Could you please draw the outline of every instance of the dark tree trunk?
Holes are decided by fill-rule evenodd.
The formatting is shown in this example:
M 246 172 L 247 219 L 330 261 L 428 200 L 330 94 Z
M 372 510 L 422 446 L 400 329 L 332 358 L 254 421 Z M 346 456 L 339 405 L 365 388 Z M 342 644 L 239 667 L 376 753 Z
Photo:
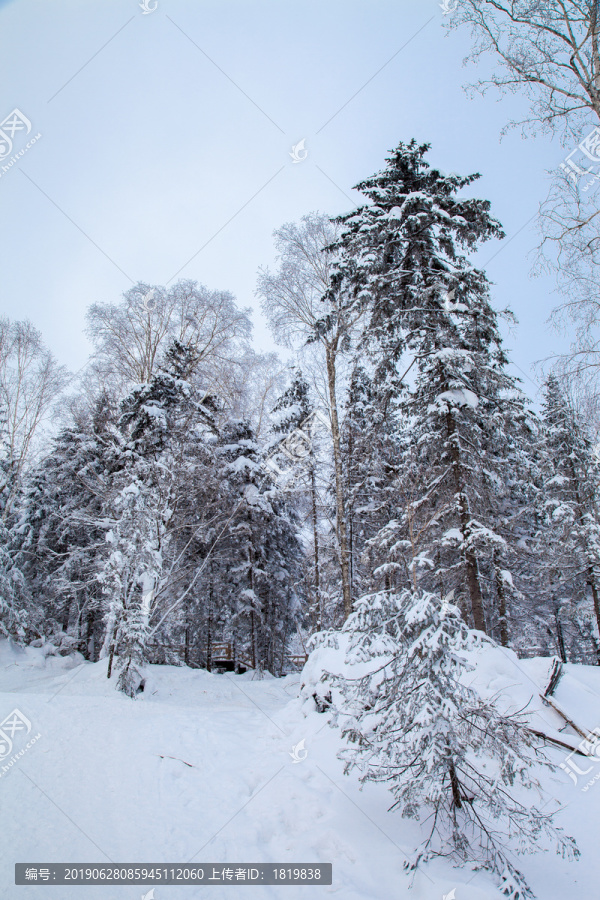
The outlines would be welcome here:
M 505 647 L 508 647 L 508 627 L 505 583 L 500 569 L 497 562 L 496 553 L 494 553 L 494 566 L 495 578 L 498 602 L 498 612 L 500 639 L 500 644 Z
M 335 476 L 336 516 L 337 532 L 340 554 L 340 561 L 344 614 L 344 618 L 348 618 L 352 611 L 352 601 L 350 579 L 350 570 L 347 535 L 345 501 L 343 483 L 343 465 L 341 449 L 341 442 L 337 406 L 335 360 L 335 352 L 327 346 L 326 357 L 329 399 L 330 403 Z
M 563 663 L 567 663 L 567 658 L 565 648 L 563 631 L 562 624 L 559 617 L 558 608 L 555 611 L 555 621 L 557 638 L 557 642 L 559 653 L 560 658 Z
M 314 576 L 315 590 L 318 608 L 318 631 L 322 630 L 322 606 L 320 586 L 319 555 L 318 526 L 316 491 L 316 485 L 314 463 L 312 463 L 310 471 L 311 483 L 311 506 L 313 533 L 314 553 Z
M 453 763 L 451 762 L 449 766 L 449 773 L 454 805 L 455 807 L 460 809 L 462 806 L 462 802 L 460 792 L 460 786 Z
M 447 426 L 450 443 L 456 496 L 458 504 L 461 527 L 464 543 L 468 540 L 470 529 L 470 520 L 468 499 L 463 481 L 460 453 L 458 445 L 456 424 L 450 411 L 447 416 Z M 467 582 L 474 628 L 487 633 L 486 629 L 483 600 L 481 591 L 477 561 L 474 551 L 470 549 L 466 549 L 463 556 L 466 572 Z

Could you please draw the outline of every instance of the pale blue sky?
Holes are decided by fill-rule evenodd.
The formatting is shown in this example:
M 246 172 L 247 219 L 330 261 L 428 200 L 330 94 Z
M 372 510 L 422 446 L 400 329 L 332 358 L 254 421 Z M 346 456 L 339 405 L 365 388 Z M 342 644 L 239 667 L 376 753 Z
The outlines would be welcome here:
M 461 66 L 470 43 L 467 33 L 446 35 L 438 0 L 160 0 L 154 12 L 144 15 L 137 0 L 0 0 L 0 27 L 3 37 L 3 76 L 0 91 L 0 119 L 18 107 L 43 136 L 0 180 L 0 244 L 3 253 L 0 311 L 15 318 L 31 318 L 61 362 L 76 370 L 85 363 L 90 348 L 83 334 L 85 308 L 92 302 L 113 301 L 136 280 L 164 285 L 176 276 L 197 279 L 212 288 L 232 290 L 242 306 L 253 306 L 257 266 L 272 261 L 272 230 L 314 209 L 334 214 L 349 210 L 359 199 L 350 187 L 383 166 L 387 150 L 412 138 L 433 144 L 429 159 L 445 171 L 483 174 L 471 193 L 488 198 L 507 232 L 505 242 L 486 245 L 476 262 L 486 264 L 497 307 L 512 306 L 521 323 L 506 341 L 515 362 L 530 375 L 532 363 L 561 346 L 561 341 L 545 322 L 555 302 L 552 278 L 530 278 L 536 221 L 527 224 L 548 192 L 548 171 L 557 167 L 567 151 L 547 138 L 522 139 L 518 131 L 498 140 L 505 120 L 522 115 L 526 104 L 518 97 L 467 97 L 461 87 L 474 72 Z M 254 312 L 257 348 L 273 348 L 259 311 Z M 293 165 L 288 151 L 304 137 L 308 159 Z

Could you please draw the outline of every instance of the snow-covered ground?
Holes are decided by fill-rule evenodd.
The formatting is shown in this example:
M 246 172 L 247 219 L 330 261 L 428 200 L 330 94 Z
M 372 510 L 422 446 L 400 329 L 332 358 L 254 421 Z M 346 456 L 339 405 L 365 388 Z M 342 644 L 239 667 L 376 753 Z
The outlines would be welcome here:
M 145 691 L 135 702 L 118 693 L 106 678 L 106 663 L 84 664 L 80 656 L 46 656 L 41 649 L 16 650 L 0 641 L 0 720 L 17 708 L 33 723 L 29 736 L 16 735 L 13 756 L 38 732 L 42 736 L 3 773 L 0 763 L 3 822 L 1 849 L 0 898 L 138 900 L 151 886 L 14 886 L 14 862 L 98 862 L 180 863 L 333 862 L 333 886 L 229 887 L 155 886 L 155 900 L 209 897 L 296 898 L 320 895 L 355 900 L 440 900 L 454 889 L 455 900 L 480 900 L 501 896 L 489 875 L 451 867 L 445 860 L 429 864 L 413 881 L 402 871 L 405 859 L 419 842 L 418 825 L 387 811 L 391 797 L 382 785 L 369 785 L 361 792 L 354 776 L 345 776 L 336 755 L 340 745 L 339 732 L 327 726 L 327 718 L 298 697 L 300 675 L 253 680 L 252 675 L 221 675 L 173 667 L 150 666 Z M 599 896 L 598 822 L 600 818 L 600 782 L 581 790 L 600 768 L 592 759 L 592 771 L 575 784 L 565 771 L 543 776 L 546 792 L 564 806 L 556 822 L 576 838 L 583 858 L 570 864 L 551 852 L 515 859 L 540 900 L 591 899 Z M 502 706 L 516 710 L 529 705 L 537 727 L 575 747 L 580 740 L 555 712 L 543 706 L 537 695 L 548 674 L 548 660 L 518 661 L 512 653 L 489 649 L 479 658 L 476 679 L 482 693 L 498 696 Z M 600 668 L 569 666 L 555 694 L 557 702 L 587 730 L 600 726 Z M 548 750 L 555 762 L 564 762 L 568 751 Z M 291 750 L 304 740 L 296 755 L 302 760 L 295 762 Z

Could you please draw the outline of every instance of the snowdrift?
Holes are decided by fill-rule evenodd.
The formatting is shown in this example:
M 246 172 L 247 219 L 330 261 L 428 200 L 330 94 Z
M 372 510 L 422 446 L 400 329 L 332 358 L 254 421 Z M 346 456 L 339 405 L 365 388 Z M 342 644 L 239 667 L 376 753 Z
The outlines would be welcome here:
M 55 887 L 40 885 L 14 887 L 14 862 L 246 862 L 333 862 L 332 887 L 254 887 L 252 897 L 292 899 L 320 894 L 352 900 L 439 900 L 454 889 L 456 900 L 480 900 L 502 896 L 487 873 L 455 868 L 440 859 L 418 872 L 413 882 L 403 864 L 421 838 L 417 824 L 387 811 L 391 799 L 383 785 L 367 785 L 361 792 L 355 778 L 343 775 L 340 732 L 329 724 L 331 712 L 318 713 L 315 698 L 323 671 L 342 671 L 343 653 L 327 647 L 314 652 L 301 675 L 262 679 L 165 666 L 148 666 L 145 691 L 133 701 L 118 693 L 106 676 L 106 662 L 87 663 L 77 654 L 59 657 L 44 647 L 20 649 L 0 641 L 0 719 L 18 708 L 41 737 L 4 772 L 0 761 L 0 782 L 6 819 L 0 873 L 2 899 L 138 898 L 152 887 Z M 575 782 L 565 769 L 545 776 L 544 789 L 562 809 L 556 822 L 576 838 L 583 858 L 572 864 L 549 852 L 516 859 L 540 900 L 597 896 L 600 868 L 595 835 L 600 809 L 600 786 L 584 787 L 600 770 L 600 761 L 579 758 L 579 769 L 592 769 Z M 500 647 L 473 654 L 473 686 L 507 710 L 524 710 L 534 726 L 576 748 L 582 738 L 538 697 L 546 686 L 549 659 L 522 660 Z M 600 668 L 568 665 L 553 697 L 574 721 L 590 731 L 600 725 Z M 155 900 L 206 897 L 205 887 L 155 887 Z M 565 763 L 569 751 L 550 745 L 546 752 L 558 764 Z M 232 891 L 214 886 L 209 898 L 232 897 Z

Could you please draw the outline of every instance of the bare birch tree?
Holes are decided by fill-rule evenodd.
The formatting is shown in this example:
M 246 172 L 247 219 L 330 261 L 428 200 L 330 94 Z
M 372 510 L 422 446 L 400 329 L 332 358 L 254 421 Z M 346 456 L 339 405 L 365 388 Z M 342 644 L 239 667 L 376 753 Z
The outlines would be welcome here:
M 457 4 L 447 23 L 450 28 L 469 27 L 474 38 L 474 47 L 469 59 L 477 63 L 484 54 L 493 53 L 501 67 L 487 78 L 478 80 L 474 87 L 485 92 L 491 85 L 503 91 L 523 90 L 530 101 L 530 116 L 521 122 L 507 126 L 521 125 L 534 133 L 540 128 L 550 131 L 562 131 L 563 136 L 574 139 L 587 121 L 600 119 L 600 74 L 598 0 L 457 0 Z
M 67 383 L 68 375 L 66 368 L 59 366 L 49 350 L 44 345 L 39 331 L 28 321 L 11 321 L 7 318 L 0 318 L 0 410 L 2 417 L 4 468 L 5 483 L 0 486 L 3 496 L 2 518 L 8 516 L 22 480 L 24 471 L 35 450 L 35 439 L 54 402 Z
M 556 323 L 567 322 L 576 325 L 571 351 L 558 359 L 558 366 L 566 374 L 580 378 L 592 396 L 597 394 L 596 380 L 600 371 L 600 294 L 597 286 L 600 281 L 600 209 L 592 197 L 590 181 L 581 177 L 587 173 L 585 158 L 569 160 L 580 142 L 600 124 L 600 21 L 598 0 L 457 0 L 457 6 L 448 21 L 449 28 L 469 27 L 474 39 L 473 49 L 468 59 L 473 62 L 490 53 L 500 66 L 488 77 L 471 86 L 484 92 L 491 87 L 510 92 L 522 91 L 530 101 L 529 115 L 522 122 L 509 122 L 505 128 L 520 126 L 532 135 L 539 131 L 558 134 L 571 151 L 558 166 L 548 197 L 541 207 L 539 221 L 541 234 L 540 263 L 555 271 L 560 291 L 566 299 L 558 307 L 553 316 Z M 593 137 L 590 147 L 599 159 L 597 138 Z
M 94 383 L 111 392 L 123 395 L 135 384 L 147 383 L 158 367 L 163 353 L 174 340 L 193 348 L 196 356 L 196 370 L 201 371 L 206 387 L 217 393 L 222 393 L 227 372 L 247 347 L 252 327 L 247 310 L 239 309 L 230 293 L 222 291 L 212 291 L 192 281 L 180 281 L 171 288 L 153 287 L 142 282 L 128 290 L 119 304 L 102 303 L 92 304 L 87 315 L 88 323 L 87 332 L 96 348 L 90 374 Z
M 273 233 L 278 254 L 278 269 L 274 274 L 267 269 L 259 270 L 257 294 L 261 297 L 263 310 L 269 321 L 275 339 L 284 346 L 291 348 L 299 344 L 316 343 L 321 349 L 326 375 L 333 448 L 336 503 L 336 529 L 339 546 L 344 615 L 350 615 L 352 608 L 350 569 L 337 390 L 338 361 L 341 354 L 349 348 L 353 330 L 357 322 L 358 315 L 355 310 L 351 312 L 332 288 L 332 254 L 324 250 L 338 238 L 338 227 L 327 217 L 317 212 L 302 217 L 300 223 L 287 223 Z

